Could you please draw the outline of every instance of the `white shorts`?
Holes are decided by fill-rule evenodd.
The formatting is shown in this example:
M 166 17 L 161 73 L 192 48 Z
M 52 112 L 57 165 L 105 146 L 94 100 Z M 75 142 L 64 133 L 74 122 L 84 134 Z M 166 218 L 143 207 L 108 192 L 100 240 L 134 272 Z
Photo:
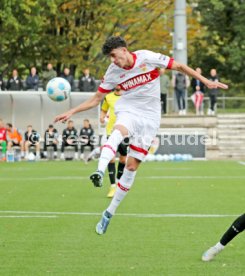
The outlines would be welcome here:
M 133 114 L 128 113 L 124 112 L 119 112 L 117 115 L 117 119 L 115 125 L 121 125 L 128 129 L 130 141 L 128 157 L 129 156 L 133 157 L 141 161 L 143 161 L 148 152 L 153 140 L 155 137 L 159 128 L 160 120 L 158 117 L 156 120 L 149 119 L 139 116 L 137 117 Z

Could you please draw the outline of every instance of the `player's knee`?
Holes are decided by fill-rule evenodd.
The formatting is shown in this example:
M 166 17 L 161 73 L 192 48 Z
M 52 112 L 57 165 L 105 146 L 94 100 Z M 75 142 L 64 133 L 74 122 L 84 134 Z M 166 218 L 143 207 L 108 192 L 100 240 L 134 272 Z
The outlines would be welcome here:
M 128 165 L 126 167 L 127 170 L 132 172 L 137 170 L 137 167 L 132 164 Z
M 132 172 L 137 170 L 137 169 L 139 165 L 137 162 L 131 162 L 127 164 L 126 167 L 127 170 Z

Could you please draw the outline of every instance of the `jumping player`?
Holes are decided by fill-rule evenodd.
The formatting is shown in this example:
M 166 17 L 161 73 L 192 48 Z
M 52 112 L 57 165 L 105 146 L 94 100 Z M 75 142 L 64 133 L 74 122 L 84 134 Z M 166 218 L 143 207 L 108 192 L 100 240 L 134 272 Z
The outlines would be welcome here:
M 90 109 L 98 105 L 103 99 L 105 94 L 109 93 L 118 84 L 123 92 L 115 107 L 115 112 L 117 119 L 112 133 L 102 150 L 98 165 L 98 169 L 90 177 L 95 187 L 100 187 L 102 184 L 104 173 L 110 161 L 114 157 L 118 147 L 125 137 L 130 137 L 130 141 L 128 157 L 123 174 L 118 183 L 115 194 L 108 208 L 103 212 L 102 217 L 96 227 L 97 234 L 104 234 L 111 219 L 120 203 L 124 198 L 132 186 L 135 178 L 138 167 L 147 154 L 152 141 L 156 135 L 160 122 L 161 115 L 160 94 L 159 68 L 165 68 L 179 71 L 201 81 L 209 88 L 220 88 L 227 89 L 228 86 L 219 82 L 213 82 L 204 77 L 186 65 L 178 63 L 174 59 L 159 53 L 146 50 L 142 50 L 131 52 L 128 49 L 125 41 L 122 37 L 116 36 L 112 36 L 107 39 L 102 48 L 103 54 L 108 56 L 111 60 L 111 64 L 108 68 L 104 78 L 96 94 L 86 101 L 78 106 L 60 115 L 56 116 L 55 122 L 61 121 L 64 122 L 76 113 Z
M 211 261 L 217 254 L 221 252 L 230 241 L 237 235 L 245 230 L 245 212 L 244 214 L 237 218 L 227 230 L 222 237 L 218 243 L 212 247 L 207 250 L 202 256 L 202 260 L 208 262 L 206 261 Z

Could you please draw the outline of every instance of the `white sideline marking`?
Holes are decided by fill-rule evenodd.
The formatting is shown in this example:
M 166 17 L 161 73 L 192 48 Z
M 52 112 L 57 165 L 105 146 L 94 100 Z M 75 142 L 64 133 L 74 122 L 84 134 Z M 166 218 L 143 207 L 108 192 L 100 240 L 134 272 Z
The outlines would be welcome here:
M 226 214 L 147 214 L 127 213 L 117 213 L 116 216 L 125 216 L 141 218 L 166 218 L 164 217 L 173 218 L 187 218 L 185 217 L 194 218 L 211 218 L 232 217 L 238 217 L 238 215 Z M 29 214 L 36 215 L 34 214 L 45 215 L 55 215 L 53 216 L 46 216 L 49 217 L 56 217 L 60 215 L 69 215 L 90 216 L 101 216 L 101 213 L 91 212 L 48 212 L 28 211 L 12 211 L 8 210 L 4 211 L 0 211 L 0 213 L 5 214 Z M 43 216 L 32 216 L 35 217 L 45 217 Z M 10 217 L 14 217 L 16 216 L 12 216 Z M 21 216 L 17 216 L 15 217 L 19 217 Z
M 9 215 L 7 216 L 0 216 L 0 218 L 57 218 L 59 217 L 55 215 L 54 217 L 54 215 L 50 216 L 37 216 L 37 215 L 35 216 L 31 215 L 33 216 L 27 215 Z
M 52 176 L 48 177 L 36 177 L 10 178 L 0 177 L 0 181 L 33 181 L 58 180 L 60 181 L 65 180 L 63 181 L 72 180 L 89 180 L 89 176 L 83 176 L 85 177 L 79 176 L 76 177 L 72 176 Z M 140 176 L 135 179 L 191 179 L 239 179 L 245 179 L 245 176 L 197 176 L 177 176 L 170 175 L 166 176 Z
M 245 165 L 245 162 L 238 162 L 239 164 L 244 165 Z

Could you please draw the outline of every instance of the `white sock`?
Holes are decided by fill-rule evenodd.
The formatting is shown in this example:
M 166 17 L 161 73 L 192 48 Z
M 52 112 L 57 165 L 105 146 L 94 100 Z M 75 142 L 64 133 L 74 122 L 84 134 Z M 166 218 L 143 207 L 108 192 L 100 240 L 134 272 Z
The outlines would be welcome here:
M 222 250 L 226 247 L 223 245 L 222 245 L 219 241 L 214 247 L 218 249 L 218 250 Z
M 103 172 L 104 173 L 110 161 L 112 160 L 116 153 L 117 149 L 119 145 L 122 141 L 124 137 L 123 136 L 120 131 L 116 129 L 117 130 L 114 130 L 108 140 L 103 147 L 99 160 L 98 166 L 98 170 Z
M 114 215 L 116 210 L 120 203 L 124 198 L 128 192 L 132 185 L 134 181 L 136 173 L 136 171 L 130 171 L 125 168 L 122 176 L 121 177 L 117 187 L 113 198 L 107 210 L 111 215 Z

